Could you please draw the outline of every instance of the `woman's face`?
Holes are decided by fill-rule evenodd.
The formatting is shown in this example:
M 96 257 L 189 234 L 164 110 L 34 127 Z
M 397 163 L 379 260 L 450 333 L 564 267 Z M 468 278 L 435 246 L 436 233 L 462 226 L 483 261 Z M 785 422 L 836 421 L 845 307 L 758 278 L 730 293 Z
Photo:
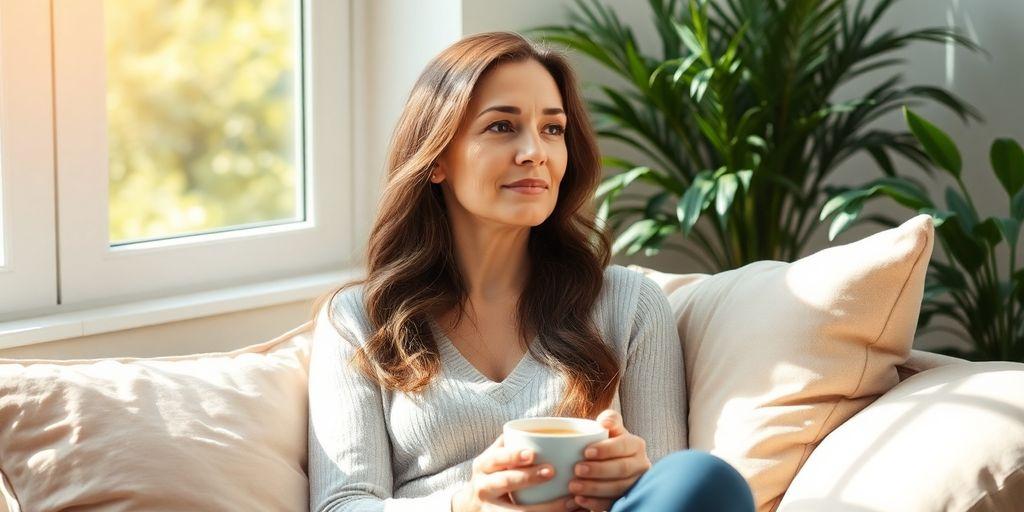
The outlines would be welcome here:
M 455 137 L 437 160 L 431 182 L 441 183 L 449 213 L 453 215 L 470 214 L 470 218 L 513 226 L 535 226 L 541 224 L 554 210 L 558 196 L 559 185 L 567 166 L 567 150 L 564 135 L 567 119 L 555 80 L 541 64 L 532 60 L 501 64 L 488 71 L 476 84 L 468 110 Z M 529 184 L 521 180 L 535 180 Z

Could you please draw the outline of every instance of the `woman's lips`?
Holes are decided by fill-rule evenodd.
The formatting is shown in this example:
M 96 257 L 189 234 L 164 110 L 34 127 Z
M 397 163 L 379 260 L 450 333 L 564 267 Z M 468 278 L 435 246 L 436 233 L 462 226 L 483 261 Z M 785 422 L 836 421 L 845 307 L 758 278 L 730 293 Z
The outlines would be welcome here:
M 502 188 L 521 194 L 530 195 L 536 195 L 541 194 L 547 191 L 547 189 L 543 187 L 529 186 L 506 186 Z

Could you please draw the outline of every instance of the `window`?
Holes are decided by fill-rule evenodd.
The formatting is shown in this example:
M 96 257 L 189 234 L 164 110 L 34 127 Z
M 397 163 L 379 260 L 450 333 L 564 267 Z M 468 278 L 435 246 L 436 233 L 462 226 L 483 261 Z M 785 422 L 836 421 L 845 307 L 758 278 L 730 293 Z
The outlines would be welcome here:
M 0 111 L 3 163 L 4 242 L 13 250 L 6 277 L 21 275 L 24 281 L 0 281 L 0 321 L 37 314 L 217 288 L 341 269 L 351 263 L 353 237 L 349 229 L 353 196 L 348 121 L 349 98 L 348 3 L 325 0 L 85 0 L 50 2 L 0 1 L 2 52 L 0 87 L 18 90 L 4 97 Z M 12 141 L 10 125 L 28 119 L 34 127 L 32 135 L 49 143 L 41 145 L 26 134 Z M 33 76 L 14 80 L 3 66 L 35 67 Z M 32 302 L 12 297 L 39 288 L 48 292 Z M 10 104 L 38 104 L 35 111 L 9 112 Z M 35 201 L 7 204 L 31 188 Z M 36 61 L 18 54 L 29 48 Z
M 204 2 L 176 0 L 106 0 L 105 7 L 106 107 L 110 181 L 109 216 L 110 243 L 115 245 L 257 225 L 300 221 L 305 209 L 303 205 L 301 146 L 301 75 L 298 0 L 243 0 Z

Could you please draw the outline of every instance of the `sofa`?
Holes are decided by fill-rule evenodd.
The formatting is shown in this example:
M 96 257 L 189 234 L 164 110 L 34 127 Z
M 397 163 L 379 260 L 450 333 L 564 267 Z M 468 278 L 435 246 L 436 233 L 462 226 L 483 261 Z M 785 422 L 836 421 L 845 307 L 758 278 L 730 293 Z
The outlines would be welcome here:
M 661 285 L 675 313 L 686 364 L 690 448 L 712 452 L 736 467 L 752 486 L 759 511 L 1024 511 L 1024 363 L 973 362 L 912 349 L 926 270 L 935 238 L 930 218 L 922 216 L 856 242 L 830 248 L 795 262 L 760 262 L 719 274 L 671 274 L 637 266 L 629 267 Z M 233 351 L 170 357 L 73 360 L 0 360 L 0 506 L 12 512 L 77 510 L 307 510 L 307 381 L 310 347 L 334 335 L 322 309 L 317 317 L 273 339 Z

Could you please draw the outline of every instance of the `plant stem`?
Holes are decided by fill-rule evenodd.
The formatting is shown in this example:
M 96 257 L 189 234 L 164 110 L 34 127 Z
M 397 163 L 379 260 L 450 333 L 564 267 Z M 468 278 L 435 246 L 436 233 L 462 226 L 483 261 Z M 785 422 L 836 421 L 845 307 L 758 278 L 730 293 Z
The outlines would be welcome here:
M 1017 360 L 1016 354 L 1020 348 L 1018 345 L 1024 343 L 1024 339 L 1018 339 L 1017 332 L 1018 323 L 1016 319 L 1017 290 L 1015 289 L 1016 255 L 1017 244 L 1007 240 L 1009 248 L 1009 271 L 1008 284 L 1010 288 L 1010 292 L 1007 298 L 1007 336 L 1005 353 L 1008 359 Z M 1010 211 L 1012 212 L 1013 206 L 1013 197 L 1011 196 L 1009 200 Z
M 695 250 L 685 245 L 667 242 L 662 245 L 664 247 L 681 252 L 689 256 L 702 266 L 705 271 L 712 273 L 716 270 L 714 266 L 707 258 L 706 254 Z
M 1009 298 L 1009 325 L 1011 330 L 1009 334 L 1009 342 L 1016 353 L 1019 344 L 1024 343 L 1024 340 L 1017 338 L 1017 333 L 1014 327 L 1018 325 L 1016 318 L 1015 306 L 1017 302 L 1015 295 L 1014 282 L 1014 278 L 1016 270 L 1016 244 L 1010 245 L 1009 282 L 1011 289 L 1011 293 Z
M 713 246 L 712 246 L 707 237 L 699 228 L 699 226 L 694 226 L 691 232 L 691 236 L 694 236 L 697 241 L 704 247 L 706 252 L 711 256 L 716 266 L 716 268 L 720 270 L 725 268 L 723 264 L 722 257 L 720 257 Z
M 989 284 L 989 292 L 992 297 L 992 305 L 994 309 L 993 315 L 994 319 L 991 326 L 991 330 L 993 334 L 996 347 L 996 357 L 1002 360 L 1005 349 L 1005 326 L 999 282 L 998 281 L 998 269 L 996 259 L 995 261 L 994 247 L 990 247 L 989 254 L 989 261 L 984 264 L 986 277 Z
M 998 267 L 995 257 L 995 246 L 989 246 L 989 261 L 984 263 L 985 276 L 990 285 L 989 293 L 994 295 L 992 302 L 995 309 L 995 321 L 985 327 L 986 331 L 992 334 L 993 338 L 991 341 L 992 345 L 989 352 L 990 358 L 993 354 L 1000 359 L 1005 351 L 1006 342 L 1000 334 L 1003 326 L 1002 308 L 998 278 Z M 977 209 L 960 175 L 956 175 L 956 182 L 961 192 L 968 202 L 968 204 L 976 218 L 980 217 Z M 979 288 L 979 297 L 983 290 Z M 969 274 L 974 280 L 974 273 Z
M 727 268 L 730 269 L 735 268 L 735 264 L 730 248 L 731 244 L 729 242 L 728 235 L 716 219 L 711 219 L 709 216 L 709 223 L 713 226 L 715 233 L 718 237 L 718 240 L 721 245 L 726 261 Z M 713 211 L 711 215 L 716 215 Z
M 918 330 L 917 335 L 924 334 L 935 331 L 946 332 L 954 335 L 959 339 L 964 339 L 964 333 L 955 329 L 949 327 L 943 326 L 928 326 Z
M 986 343 L 981 331 L 979 331 L 975 320 L 970 313 L 971 309 L 968 306 L 971 302 L 969 297 L 958 298 L 954 293 L 954 298 L 956 299 L 964 313 L 968 325 L 964 325 L 975 346 L 982 350 L 986 350 Z M 950 265 L 957 266 L 956 260 L 948 247 L 945 243 L 940 243 Z M 981 289 L 974 273 L 970 272 L 966 272 L 974 286 L 975 293 L 980 297 Z M 967 293 L 970 293 L 971 289 L 967 289 Z
M 1008 356 L 1011 332 L 1011 326 L 1007 317 L 1006 304 L 1002 297 L 1002 289 L 999 277 L 998 263 L 995 256 L 995 249 L 993 246 L 990 253 L 993 293 L 995 297 L 995 302 L 997 314 L 997 327 L 1001 326 L 1000 338 L 999 341 L 1001 349 L 1000 359 L 1006 359 Z
M 728 223 L 723 230 L 723 228 L 717 217 L 717 212 L 709 212 L 715 217 L 713 221 L 720 234 L 720 238 L 723 245 L 723 249 L 730 262 L 735 259 L 735 247 L 732 239 L 734 234 L 728 228 Z M 728 219 L 726 216 L 726 223 Z
M 696 168 L 705 168 L 704 162 L 698 150 L 694 145 L 692 139 L 692 134 L 679 123 L 680 116 L 664 116 L 663 114 L 662 118 L 676 134 L 678 138 L 684 145 L 684 149 Z M 661 106 L 666 109 L 668 106 L 659 95 L 651 93 L 649 90 L 645 90 L 646 96 L 657 105 Z
M 745 241 L 744 254 L 750 254 L 754 251 L 756 246 L 755 233 L 756 228 L 753 211 L 753 197 L 744 190 L 743 209 L 742 213 L 744 218 L 743 227 L 743 234 Z M 752 176 L 751 183 L 754 178 Z

